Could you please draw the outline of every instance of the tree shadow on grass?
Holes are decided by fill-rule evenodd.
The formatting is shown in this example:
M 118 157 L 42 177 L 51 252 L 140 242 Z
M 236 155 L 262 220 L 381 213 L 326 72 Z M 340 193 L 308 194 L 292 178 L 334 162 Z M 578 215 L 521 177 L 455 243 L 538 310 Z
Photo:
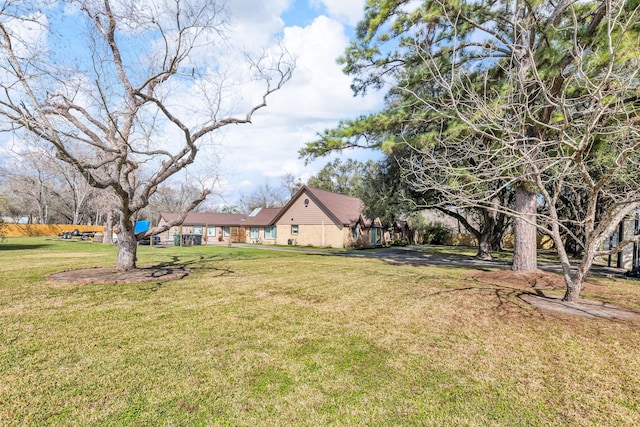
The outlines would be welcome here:
M 28 250 L 37 249 L 41 249 L 49 246 L 45 244 L 12 244 L 4 242 L 0 242 L 0 252 L 5 251 Z
M 201 255 L 194 257 L 191 255 L 174 255 L 170 256 L 165 260 L 154 265 L 155 267 L 170 268 L 184 268 L 196 271 L 219 271 L 228 274 L 234 274 L 235 270 L 228 268 L 222 268 L 220 265 L 228 261 L 256 261 L 263 262 L 270 258 L 276 258 L 276 256 L 263 256 L 257 257 L 232 255 L 226 254 L 215 254 Z
M 212 272 L 216 277 L 235 273 L 233 270 L 217 266 L 213 264 L 214 259 L 219 258 L 215 256 L 183 259 L 182 257 L 174 255 L 164 262 L 160 262 L 153 265 L 139 266 L 135 269 L 127 271 L 119 271 L 114 267 L 99 267 L 68 270 L 47 275 L 48 280 L 55 282 L 63 282 L 80 284 L 141 283 L 148 283 L 142 286 L 140 290 L 157 290 L 162 287 L 161 283 L 181 279 L 198 270 Z
M 471 299 L 474 294 L 482 297 L 481 311 L 489 311 L 497 317 L 504 318 L 515 316 L 520 317 L 544 317 L 544 314 L 536 310 L 531 309 L 532 305 L 526 302 L 525 295 L 532 293 L 519 288 L 514 288 L 502 285 L 494 285 L 479 283 L 477 286 L 452 287 L 433 292 L 428 292 L 423 295 L 424 298 L 432 298 L 444 295 L 457 294 L 468 294 Z
M 57 272 L 46 276 L 51 281 L 81 284 L 94 283 L 130 283 L 165 282 L 180 279 L 196 272 L 206 272 L 212 277 L 220 277 L 235 274 L 235 270 L 224 265 L 225 261 L 252 260 L 257 258 L 229 255 L 221 256 L 217 254 L 200 255 L 190 254 L 180 255 L 174 254 L 151 265 L 143 265 L 133 270 L 125 272 L 119 272 L 115 267 L 87 268 Z M 144 286 L 145 290 L 161 289 L 161 286 L 150 285 L 150 287 Z M 259 257 L 260 261 L 266 257 Z
M 549 318 L 568 320 L 587 317 L 591 318 L 622 322 L 640 322 L 640 314 L 613 304 L 592 300 L 582 299 L 574 303 L 563 301 L 561 296 L 549 293 L 563 289 L 557 282 L 548 284 L 549 277 L 558 276 L 552 273 L 539 272 L 540 277 L 533 280 L 533 284 L 526 282 L 518 282 L 522 277 L 521 272 L 506 271 L 502 272 L 487 270 L 482 271 L 489 273 L 503 273 L 499 282 L 492 282 L 490 274 L 486 281 L 481 277 L 474 277 L 472 273 L 481 273 L 474 269 L 464 280 L 472 280 L 476 285 L 449 288 L 427 294 L 433 296 L 451 293 L 477 293 L 488 297 L 494 304 L 482 305 L 484 309 L 490 310 L 499 317 L 507 317 L 511 316 Z M 513 277 L 513 284 L 503 283 L 509 276 Z
M 236 272 L 229 268 L 222 268 L 219 264 L 231 258 L 221 257 L 217 255 L 209 255 L 207 256 L 201 255 L 197 258 L 185 257 L 177 255 L 172 255 L 166 260 L 153 266 L 156 268 L 180 268 L 192 271 L 208 271 L 217 273 L 216 276 L 220 276 L 233 274 Z

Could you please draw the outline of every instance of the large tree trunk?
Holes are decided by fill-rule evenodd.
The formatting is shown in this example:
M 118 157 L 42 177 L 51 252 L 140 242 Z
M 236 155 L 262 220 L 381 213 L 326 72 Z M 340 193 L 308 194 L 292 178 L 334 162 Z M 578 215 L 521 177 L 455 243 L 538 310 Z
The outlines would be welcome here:
M 127 219 L 121 219 L 120 224 L 120 230 L 117 235 L 118 237 L 118 246 L 119 246 L 117 258 L 117 269 L 120 271 L 129 271 L 136 268 L 137 254 L 137 242 L 135 236 L 133 223 Z
M 478 235 L 478 250 L 476 256 L 476 258 L 484 260 L 492 260 L 491 249 L 492 232 L 484 228 Z
M 492 252 L 504 250 L 503 241 L 504 232 L 508 226 L 508 215 L 503 214 L 496 215 L 496 220 L 492 234 L 491 239 L 491 248 Z M 508 199 L 502 206 L 506 206 L 509 204 Z
M 574 303 L 578 301 L 579 296 L 584 284 L 589 268 L 585 269 L 583 264 L 581 264 L 572 280 L 565 280 L 566 290 L 562 301 Z
M 503 251 L 504 247 L 503 246 L 503 236 L 502 232 L 498 233 L 499 232 L 495 231 L 491 234 L 490 244 L 492 253 L 493 252 L 498 251 Z M 495 228 L 502 230 L 502 226 L 499 226 Z
M 517 214 L 514 220 L 514 252 L 512 269 L 518 271 L 531 271 L 537 269 L 537 238 L 536 218 L 537 206 L 536 193 L 532 191 L 529 185 L 525 183 L 516 187 L 515 202 L 515 209 Z
M 492 260 L 491 249 L 491 242 L 495 225 L 495 212 L 483 208 L 483 215 L 484 219 L 479 231 L 476 235 L 478 242 L 478 251 L 476 257 L 485 260 Z
M 112 245 L 113 243 L 113 213 L 111 209 L 107 213 L 106 223 L 104 228 L 105 232 L 103 240 L 104 245 L 105 244 Z
M 587 276 L 592 266 L 596 256 L 597 248 L 603 243 L 599 238 L 590 242 L 584 249 L 584 254 L 581 262 L 574 276 L 569 280 L 565 274 L 565 279 L 566 291 L 562 301 L 569 302 L 577 302 Z
M 559 260 L 561 264 L 563 277 L 565 282 L 565 287 L 566 291 L 563 299 L 564 301 L 573 302 L 577 301 L 579 295 L 583 285 L 586 275 L 593 261 L 587 260 L 580 265 L 577 274 L 573 274 L 566 247 L 564 246 L 556 210 L 552 207 L 550 210 L 550 215 L 554 220 L 550 226 L 551 231 L 550 236 L 553 240 Z

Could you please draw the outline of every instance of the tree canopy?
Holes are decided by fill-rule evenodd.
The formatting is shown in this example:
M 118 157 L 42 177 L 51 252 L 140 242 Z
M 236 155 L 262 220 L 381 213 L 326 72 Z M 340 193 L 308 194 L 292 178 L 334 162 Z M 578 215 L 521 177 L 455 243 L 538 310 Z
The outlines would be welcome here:
M 315 175 L 309 178 L 306 184 L 311 187 L 348 195 L 355 197 L 361 197 L 363 190 L 363 180 L 367 173 L 374 165 L 374 161 L 362 162 L 351 159 L 344 160 L 338 158 L 328 163 Z
M 637 1 L 593 1 L 579 2 L 427 1 L 369 0 L 356 37 L 341 60 L 346 73 L 354 76 L 353 87 L 356 94 L 390 85 L 384 112 L 342 123 L 319 138 L 300 153 L 311 156 L 351 146 L 371 146 L 391 151 L 397 146 L 407 146 L 413 153 L 403 165 L 416 192 L 436 190 L 460 207 L 481 207 L 513 215 L 516 241 L 514 269 L 535 269 L 536 229 L 553 237 L 562 264 L 567 285 L 566 300 L 575 301 L 595 256 L 602 254 L 601 245 L 619 221 L 638 207 L 638 139 L 638 116 L 639 22 Z M 561 236 L 574 231 L 576 223 L 584 232 L 582 237 L 575 236 L 586 250 L 577 272 L 571 269 Z M 565 202 L 577 194 L 583 195 L 583 208 L 577 217 L 560 216 Z M 495 205 L 495 197 L 507 189 L 516 193 L 513 205 Z
M 133 230 L 137 214 L 146 207 L 159 185 L 194 162 L 201 148 L 218 129 L 229 125 L 250 123 L 255 112 L 266 106 L 267 98 L 289 80 L 294 63 L 283 51 L 237 52 L 228 42 L 228 24 L 222 1 L 182 0 L 149 3 L 130 0 L 81 0 L 41 2 L 14 0 L 4 3 L 0 12 L 0 113 L 2 130 L 13 132 L 17 139 L 31 136 L 46 142 L 55 149 L 57 157 L 72 166 L 94 187 L 113 195 L 118 216 L 118 269 L 125 270 L 135 268 L 136 239 Z M 247 58 L 245 69 L 231 70 L 225 62 L 232 55 Z M 205 199 L 210 190 L 206 185 L 183 213 L 196 206 Z M 163 231 L 153 228 L 148 234 Z

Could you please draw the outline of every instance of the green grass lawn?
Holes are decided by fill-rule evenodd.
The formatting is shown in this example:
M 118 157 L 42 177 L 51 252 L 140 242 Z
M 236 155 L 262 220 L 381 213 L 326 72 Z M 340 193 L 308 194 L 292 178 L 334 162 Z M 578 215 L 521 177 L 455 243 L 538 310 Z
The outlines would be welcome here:
M 181 280 L 159 283 L 82 285 L 47 282 L 46 275 L 60 270 L 114 265 L 116 248 L 98 244 L 49 240 L 42 238 L 14 238 L 0 243 L 0 425 L 304 425 L 402 425 L 526 425 L 640 425 L 640 324 L 571 316 L 537 310 L 518 298 L 525 291 L 517 286 L 499 286 L 466 278 L 467 269 L 392 265 L 383 260 L 223 247 L 139 247 L 139 265 L 172 264 L 188 266 L 194 273 Z M 640 282 L 598 278 L 599 291 L 583 296 L 640 310 Z

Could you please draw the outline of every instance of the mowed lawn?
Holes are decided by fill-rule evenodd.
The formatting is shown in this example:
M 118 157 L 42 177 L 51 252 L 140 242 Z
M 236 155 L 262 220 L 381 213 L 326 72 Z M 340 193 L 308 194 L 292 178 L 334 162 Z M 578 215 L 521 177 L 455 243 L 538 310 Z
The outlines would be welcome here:
M 487 284 L 467 277 L 468 270 L 454 267 L 404 266 L 380 260 L 225 247 L 139 248 L 139 265 L 170 264 L 187 266 L 194 272 L 182 280 L 136 284 L 69 284 L 48 282 L 45 275 L 67 269 L 115 265 L 116 247 L 39 238 L 15 238 L 0 243 L 0 425 L 219 425 L 276 426 L 359 425 L 373 426 L 442 425 L 573 425 L 640 425 L 640 327 L 638 323 L 564 315 L 533 308 L 522 301 L 523 287 Z M 586 298 L 609 302 L 640 311 L 640 281 L 597 279 L 598 292 L 584 294 Z

